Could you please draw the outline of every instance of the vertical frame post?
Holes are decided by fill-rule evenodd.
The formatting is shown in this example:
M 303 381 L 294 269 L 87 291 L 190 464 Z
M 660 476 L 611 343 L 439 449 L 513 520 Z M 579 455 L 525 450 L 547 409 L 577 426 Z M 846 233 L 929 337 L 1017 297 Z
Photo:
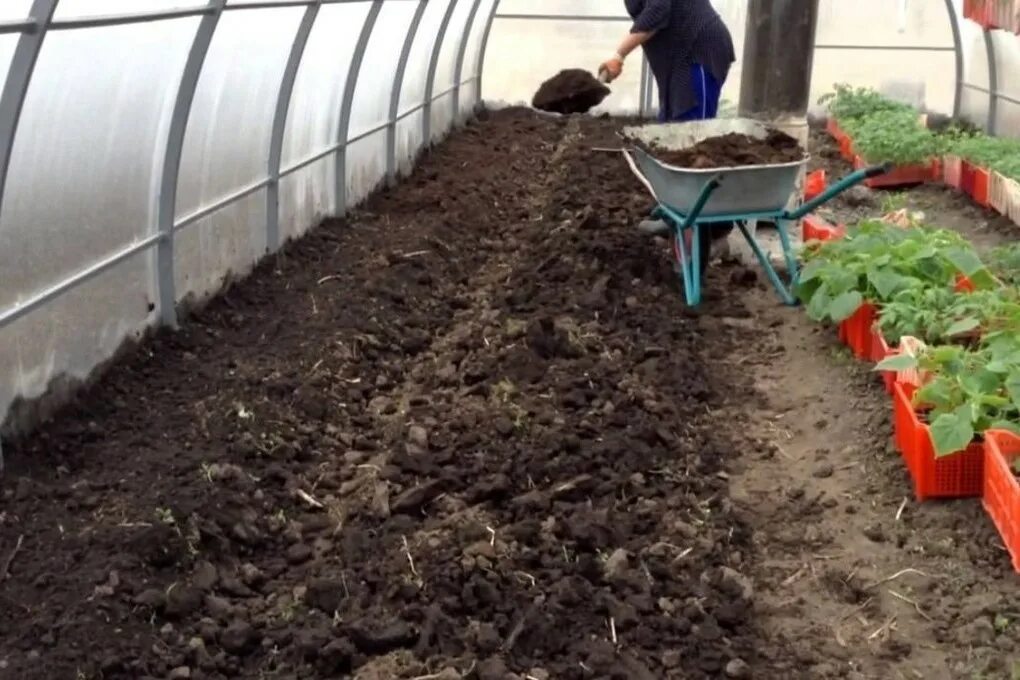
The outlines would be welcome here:
M 406 36 L 404 42 L 397 67 L 391 92 L 388 116 L 389 124 L 386 129 L 387 159 L 387 167 L 386 176 L 387 184 L 391 185 L 395 182 L 397 173 L 396 142 L 396 129 L 400 103 L 406 70 L 413 44 L 417 35 L 423 15 L 428 5 L 428 0 L 419 0 L 419 4 L 414 14 Z
M 486 55 L 488 42 L 491 31 L 501 0 L 495 0 L 489 14 L 487 22 L 483 31 L 479 52 L 477 56 L 477 61 L 475 71 L 477 79 L 477 89 L 479 101 L 482 101 L 482 93 L 484 70 L 484 66 Z
M 322 4 L 322 0 L 318 0 L 315 4 L 307 6 L 297 30 L 282 78 L 277 100 L 272 129 L 268 165 L 266 249 L 268 253 L 276 251 L 281 246 L 280 227 L 280 176 L 285 130 L 296 79 L 310 35 Z
M 953 118 L 959 117 L 961 109 L 964 77 L 964 57 L 960 23 L 955 8 L 954 0 L 945 0 L 946 7 L 953 37 L 955 62 L 955 80 L 953 110 Z
M 473 0 L 473 2 L 464 26 L 456 59 L 455 74 L 453 86 L 453 123 L 456 124 L 460 119 L 460 98 L 464 61 L 466 54 L 467 47 L 473 28 L 474 21 L 480 6 L 481 0 Z
M 7 178 L 16 135 L 29 85 L 46 35 L 49 24 L 53 17 L 59 0 L 35 0 L 30 9 L 30 18 L 36 22 L 35 30 L 23 32 L 18 39 L 0 99 L 0 213 L 2 208 Z
M 991 31 L 985 28 L 983 34 L 986 50 L 988 65 L 989 78 L 988 82 L 989 98 L 987 125 L 987 131 L 989 135 L 996 135 L 998 112 L 998 68 L 994 38 Z
M 174 271 L 174 226 L 181 159 L 190 114 L 199 79 L 216 29 L 227 0 L 209 0 L 210 12 L 202 16 L 183 71 L 171 117 L 162 167 L 157 202 L 157 227 L 160 238 L 156 247 L 156 271 L 161 323 L 176 328 L 176 297 Z
M 354 96 L 366 50 L 384 1 L 374 0 L 364 22 L 352 58 L 349 68 L 341 105 L 337 136 L 338 147 L 335 170 L 336 196 L 336 213 L 343 218 L 347 210 L 347 189 L 346 182 L 347 150 Z
M 438 31 L 430 59 L 427 76 L 427 80 L 423 110 L 422 131 L 422 146 L 428 148 L 431 144 L 431 120 L 435 83 L 435 78 L 440 54 L 453 13 L 459 0 L 450 0 Z

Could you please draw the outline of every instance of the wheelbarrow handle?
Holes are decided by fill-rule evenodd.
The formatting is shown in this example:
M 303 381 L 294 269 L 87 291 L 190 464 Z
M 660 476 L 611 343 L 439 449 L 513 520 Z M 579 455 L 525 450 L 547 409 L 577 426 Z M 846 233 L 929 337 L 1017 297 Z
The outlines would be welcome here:
M 865 177 L 869 179 L 888 174 L 895 168 L 894 164 L 890 162 L 880 164 L 871 166 L 864 169 Z
M 787 213 L 783 218 L 791 220 L 798 220 L 811 213 L 818 208 L 851 188 L 867 179 L 886 174 L 894 168 L 889 162 L 860 169 L 844 177 L 826 189 L 822 194 L 805 203 L 795 210 Z

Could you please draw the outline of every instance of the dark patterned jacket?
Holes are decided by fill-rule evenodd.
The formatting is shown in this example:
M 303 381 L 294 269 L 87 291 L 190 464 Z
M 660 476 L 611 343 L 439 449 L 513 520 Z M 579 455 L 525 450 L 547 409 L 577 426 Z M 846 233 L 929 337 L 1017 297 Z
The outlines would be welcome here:
M 726 80 L 731 66 L 736 59 L 731 34 L 709 0 L 625 0 L 627 11 L 634 20 L 631 32 L 655 32 L 655 36 L 644 45 L 645 53 L 660 90 L 660 102 L 671 118 L 685 113 L 699 104 L 692 82 L 691 68 L 692 64 L 700 64 L 721 84 Z

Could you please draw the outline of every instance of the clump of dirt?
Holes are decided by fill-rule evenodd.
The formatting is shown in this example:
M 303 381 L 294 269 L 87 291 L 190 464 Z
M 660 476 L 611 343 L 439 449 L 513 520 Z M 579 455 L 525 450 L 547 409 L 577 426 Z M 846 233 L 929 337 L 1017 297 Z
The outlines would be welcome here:
M 653 146 L 647 150 L 664 163 L 680 167 L 699 169 L 736 167 L 790 163 L 802 160 L 806 154 L 796 139 L 778 130 L 770 130 L 765 140 L 737 133 L 731 133 L 707 139 L 687 149 L 673 150 Z
M 586 113 L 599 104 L 610 94 L 610 89 L 598 80 L 589 72 L 582 69 L 568 69 L 561 72 L 541 85 L 533 99 L 532 106 L 539 110 L 562 114 Z

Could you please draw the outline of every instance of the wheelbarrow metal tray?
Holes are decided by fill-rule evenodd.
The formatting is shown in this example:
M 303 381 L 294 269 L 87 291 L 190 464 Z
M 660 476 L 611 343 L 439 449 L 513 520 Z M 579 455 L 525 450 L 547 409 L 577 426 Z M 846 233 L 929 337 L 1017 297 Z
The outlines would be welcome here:
M 785 209 L 796 188 L 797 177 L 810 158 L 806 154 L 802 160 L 781 164 L 700 169 L 676 167 L 662 162 L 640 147 L 633 146 L 624 150 L 629 166 L 658 202 L 682 213 L 694 206 L 705 184 L 713 177 L 720 177 L 721 185 L 711 196 L 702 212 L 703 217 L 780 213 Z M 722 119 L 685 123 L 654 124 L 624 128 L 623 135 L 626 140 L 637 140 L 648 146 L 656 146 L 672 150 L 683 150 L 707 139 L 733 133 L 764 139 L 770 130 L 763 124 L 749 119 Z

